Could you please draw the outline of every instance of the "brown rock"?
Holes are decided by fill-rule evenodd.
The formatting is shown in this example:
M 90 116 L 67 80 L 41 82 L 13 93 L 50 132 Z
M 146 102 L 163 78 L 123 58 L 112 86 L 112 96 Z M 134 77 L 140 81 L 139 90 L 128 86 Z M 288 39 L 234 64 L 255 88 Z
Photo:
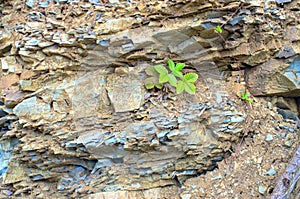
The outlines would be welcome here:
M 28 70 L 23 70 L 23 71 L 20 76 L 20 80 L 24 80 L 29 79 L 35 75 L 36 73 L 32 71 Z
M 19 80 L 19 76 L 15 74 L 9 74 L 9 75 L 2 77 L 0 85 L 1 90 L 2 89 L 4 89 L 12 85 L 17 83 Z
M 256 96 L 265 96 L 276 95 L 288 97 L 295 97 L 300 96 L 300 92 L 299 77 L 297 74 L 298 60 L 297 62 L 297 58 L 290 66 L 281 61 L 276 60 L 272 58 L 271 60 L 254 68 L 246 70 L 245 77 L 247 85 L 251 93 Z
M 295 41 L 299 41 L 300 39 L 300 25 L 296 26 L 291 26 L 287 27 L 287 37 L 286 35 L 287 39 L 288 39 L 293 42 Z
M 5 104 L 8 107 L 13 107 L 17 104 L 22 101 L 22 100 L 25 96 L 25 93 L 22 92 L 18 90 L 18 87 L 10 87 L 10 89 L 6 89 Z
M 104 192 L 100 193 L 92 194 L 86 198 L 91 199 L 117 199 L 115 198 L 122 199 L 135 199 L 140 198 L 147 199 L 162 198 L 166 198 L 179 199 L 179 192 L 180 192 L 179 188 L 175 186 L 171 186 L 171 187 L 160 188 L 156 188 L 147 190 L 139 191 L 124 191 Z

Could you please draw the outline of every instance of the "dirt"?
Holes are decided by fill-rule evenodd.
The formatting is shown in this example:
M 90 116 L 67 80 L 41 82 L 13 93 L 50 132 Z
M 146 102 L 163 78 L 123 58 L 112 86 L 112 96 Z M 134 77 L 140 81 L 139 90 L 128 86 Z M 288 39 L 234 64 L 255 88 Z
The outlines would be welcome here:
M 270 198 L 274 193 L 274 189 L 280 177 L 284 172 L 296 151 L 299 146 L 299 129 L 296 122 L 292 120 L 285 120 L 281 115 L 277 113 L 277 108 L 271 104 L 272 98 L 251 97 L 255 99 L 252 103 L 246 102 L 241 100 L 239 106 L 243 106 L 247 113 L 247 116 L 244 130 L 244 134 L 239 142 L 228 152 L 227 156 L 223 161 L 218 163 L 218 168 L 212 171 L 195 178 L 188 179 L 182 187 L 183 191 L 180 196 L 184 198 L 241 198 L 245 199 L 252 198 Z M 239 90 L 243 87 L 244 82 L 237 83 L 233 80 L 238 79 L 233 76 L 230 80 L 227 87 L 232 93 L 237 95 Z M 298 190 L 295 187 L 295 192 Z

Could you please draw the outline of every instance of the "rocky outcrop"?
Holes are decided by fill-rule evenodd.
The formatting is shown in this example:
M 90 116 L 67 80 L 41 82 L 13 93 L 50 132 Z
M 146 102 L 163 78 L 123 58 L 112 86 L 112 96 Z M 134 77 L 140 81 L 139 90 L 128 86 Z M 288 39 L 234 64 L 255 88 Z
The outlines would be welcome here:
M 4 154 L 1 166 L 2 183 L 9 187 L 4 196 L 47 198 L 77 198 L 100 192 L 99 198 L 117 194 L 120 198 L 130 190 L 132 194 L 140 194 L 140 190 L 150 189 L 143 195 L 159 194 L 164 197 L 173 197 L 171 192 L 190 178 L 215 168 L 217 162 L 223 160 L 225 152 L 244 134 L 243 126 L 248 111 L 238 105 L 241 89 L 234 93 L 225 86 L 229 83 L 223 79 L 221 71 L 246 69 L 247 86 L 253 95 L 280 95 L 299 98 L 299 50 L 298 25 L 291 22 L 297 21 L 298 2 L 223 1 L 219 2 L 209 1 L 157 1 L 144 2 L 134 1 L 34 1 L 9 1 L 1 4 L 2 17 L 0 42 L 1 69 L 1 100 L 4 104 L 1 114 L 2 141 L 0 145 L 0 152 Z M 177 95 L 172 91 L 144 90 L 145 68 L 157 64 L 165 64 L 168 59 L 186 63 L 185 72 L 195 71 L 202 78 L 196 83 L 197 91 L 196 96 Z M 224 32 L 219 34 L 213 29 L 220 24 Z M 164 193 L 160 187 L 168 187 L 171 191 Z M 288 24 L 286 35 L 283 28 Z

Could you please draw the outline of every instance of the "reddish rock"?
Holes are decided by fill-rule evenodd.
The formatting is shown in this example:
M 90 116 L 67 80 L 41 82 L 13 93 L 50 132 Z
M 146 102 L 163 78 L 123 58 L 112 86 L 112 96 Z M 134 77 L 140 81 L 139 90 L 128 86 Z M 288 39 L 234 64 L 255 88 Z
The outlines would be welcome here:
M 5 98 L 5 105 L 8 107 L 13 107 L 17 104 L 21 102 L 24 98 L 26 94 L 18 90 L 18 87 L 10 87 L 10 88 L 5 90 L 6 93 Z
M 25 70 L 21 73 L 20 80 L 25 80 L 30 78 L 34 76 L 36 73 L 32 71 L 28 70 Z
M 19 80 L 19 76 L 15 74 L 10 74 L 1 78 L 0 88 L 3 89 L 4 89 L 11 86 L 12 85 L 18 82 Z

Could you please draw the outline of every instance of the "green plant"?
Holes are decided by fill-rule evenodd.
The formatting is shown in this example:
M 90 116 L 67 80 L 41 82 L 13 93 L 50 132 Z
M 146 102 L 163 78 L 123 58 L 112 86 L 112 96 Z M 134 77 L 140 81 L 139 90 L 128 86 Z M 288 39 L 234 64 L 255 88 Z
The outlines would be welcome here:
M 241 93 L 241 99 L 244 100 L 245 100 L 251 103 L 253 102 L 253 99 L 248 97 L 251 95 L 249 94 L 251 93 L 247 92 L 245 93 Z
M 215 30 L 219 33 L 221 34 L 223 32 L 222 28 L 218 25 L 219 26 L 215 27 Z
M 184 75 L 181 72 L 185 65 L 184 63 L 177 63 L 175 66 L 175 63 L 171 60 L 168 61 L 169 70 L 164 66 L 160 65 L 152 66 L 147 68 L 146 70 L 146 74 L 150 76 L 152 76 L 145 80 L 145 86 L 147 89 L 151 89 L 155 87 L 159 89 L 163 88 L 163 84 L 168 83 L 172 86 L 176 88 L 176 93 L 179 94 L 185 91 L 190 94 L 195 94 L 196 90 L 194 83 L 198 78 L 198 75 L 195 73 L 188 73 Z

